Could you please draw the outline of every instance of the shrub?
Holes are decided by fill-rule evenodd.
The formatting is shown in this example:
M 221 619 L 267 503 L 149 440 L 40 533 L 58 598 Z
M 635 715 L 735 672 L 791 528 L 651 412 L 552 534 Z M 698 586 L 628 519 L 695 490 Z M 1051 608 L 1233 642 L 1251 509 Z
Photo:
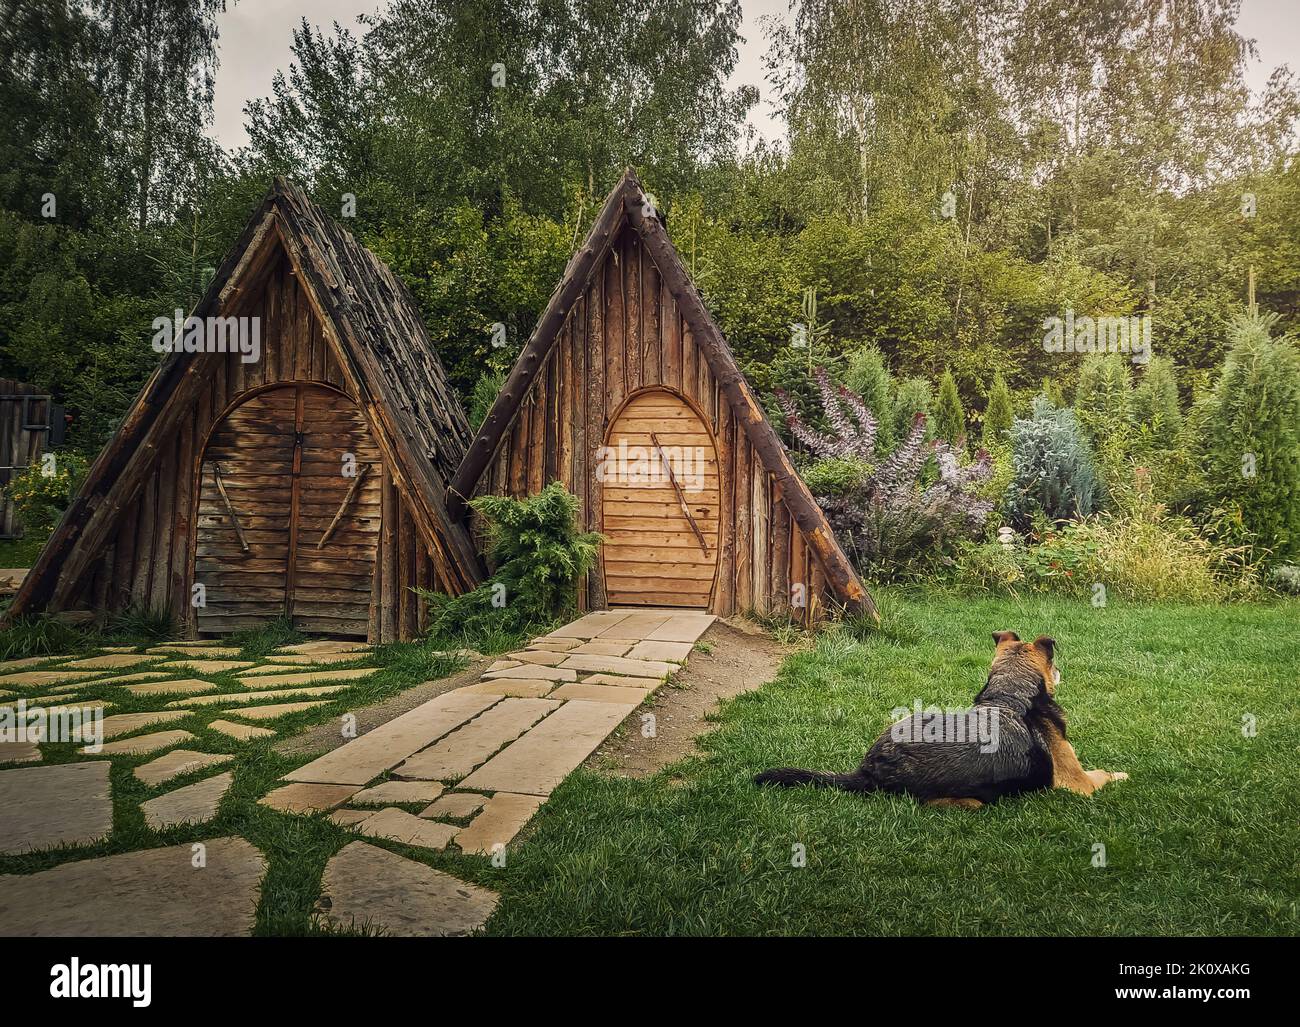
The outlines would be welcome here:
M 896 432 L 892 419 L 884 416 L 891 408 L 895 392 L 894 381 L 882 354 L 876 346 L 868 344 L 850 355 L 844 378 L 846 385 L 857 394 L 868 409 L 879 414 L 876 446 L 880 449 L 887 448 L 901 436 L 902 432 Z
M 1072 411 L 1053 408 L 1043 397 L 1035 399 L 1031 418 L 1014 421 L 1010 434 L 1014 473 L 1006 494 L 1005 507 L 1008 520 L 1021 531 L 1027 531 L 1037 514 L 1054 521 L 1086 517 L 1098 507 L 1101 493 L 1090 447 Z
M 84 480 L 88 467 L 85 458 L 71 452 L 46 454 L 54 460 L 49 468 L 43 463 L 33 464 L 14 476 L 5 488 L 6 494 L 13 502 L 26 537 L 39 539 L 48 538 Z
M 933 433 L 933 391 L 929 382 L 925 378 L 913 377 L 905 379 L 898 383 L 891 405 L 892 436 L 895 440 L 903 438 L 911 428 L 918 414 L 924 415 L 926 422 L 928 435 Z
M 1272 568 L 1269 577 L 1269 583 L 1278 591 L 1289 595 L 1300 596 L 1300 565 L 1292 564 L 1278 564 Z
M 1183 420 L 1172 362 L 1166 357 L 1154 357 L 1147 366 L 1141 381 L 1133 393 L 1132 410 L 1134 424 L 1149 448 L 1170 449 L 1176 447 Z
M 1280 562 L 1297 553 L 1300 542 L 1300 354 L 1288 340 L 1273 340 L 1268 332 L 1276 320 L 1273 316 L 1236 319 L 1230 330 L 1230 347 L 1205 411 L 1203 460 L 1207 485 L 1218 504 L 1239 507 L 1244 524 L 1257 538 L 1258 544 Z
M 983 442 L 986 448 L 999 443 L 1009 430 L 1013 422 L 1013 410 L 1010 392 L 1002 375 L 999 371 L 993 380 L 983 418 Z
M 471 428 L 477 430 L 482 424 L 495 400 L 504 387 L 507 375 L 505 371 L 497 370 L 489 370 L 481 375 L 474 384 L 470 397 L 468 417 Z
M 1121 353 L 1093 353 L 1086 355 L 1082 363 L 1073 406 L 1080 422 L 1094 441 L 1113 433 L 1125 430 L 1129 426 L 1132 415 L 1132 395 L 1129 358 Z
M 831 457 L 813 462 L 801 472 L 802 478 L 814 496 L 843 496 L 861 487 L 872 472 L 872 465 L 853 457 Z
M 788 395 L 778 392 L 787 424 L 796 438 L 822 460 L 854 461 L 872 468 L 854 487 L 838 495 L 817 497 L 835 530 L 860 567 L 878 577 L 903 577 L 942 557 L 954 542 L 978 535 L 993 504 L 977 496 L 975 489 L 991 472 L 987 454 L 981 453 L 974 463 L 961 467 L 957 454 L 946 442 L 925 442 L 925 417 L 918 414 L 905 438 L 885 459 L 873 464 L 877 430 L 876 418 L 857 395 L 843 386 L 836 390 L 823 369 L 817 375 L 825 416 L 832 429 L 826 435 L 812 431 L 803 421 Z M 921 476 L 933 456 L 936 467 L 932 484 L 923 485 Z
M 945 372 L 941 380 L 937 405 L 935 430 L 938 438 L 952 446 L 958 446 L 966 434 L 965 415 L 954 378 L 950 372 Z
M 471 501 L 471 507 L 485 520 L 489 561 L 495 569 L 488 582 L 473 591 L 457 597 L 416 590 L 430 604 L 429 636 L 440 641 L 472 645 L 480 638 L 524 633 L 533 627 L 547 624 L 568 614 L 574 608 L 576 581 L 594 566 L 602 535 L 577 531 L 578 502 L 560 483 L 554 481 L 537 495 L 520 500 L 499 496 L 483 496 Z

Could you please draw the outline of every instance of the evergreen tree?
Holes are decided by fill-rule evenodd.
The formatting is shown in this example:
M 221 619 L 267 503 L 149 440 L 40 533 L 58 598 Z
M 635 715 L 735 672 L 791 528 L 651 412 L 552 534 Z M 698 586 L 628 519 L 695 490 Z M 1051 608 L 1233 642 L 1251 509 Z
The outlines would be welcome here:
M 934 400 L 932 387 L 926 379 L 918 377 L 910 377 L 898 382 L 892 401 L 892 415 L 893 437 L 900 440 L 906 437 L 918 414 L 924 414 L 926 427 L 925 437 L 927 441 L 933 436 L 932 413 Z
M 1165 449 L 1174 448 L 1183 420 L 1172 362 L 1166 357 L 1154 357 L 1147 366 L 1141 381 L 1133 393 L 1132 408 L 1133 420 L 1137 427 L 1148 432 L 1156 448 Z
M 983 429 L 983 443 L 987 448 L 1000 443 L 1013 423 L 1013 410 L 1010 392 L 1001 372 L 997 372 L 993 380 L 984 414 Z
M 882 354 L 875 345 L 869 344 L 854 352 L 850 357 L 845 379 L 847 386 L 861 397 L 862 401 L 875 417 L 878 424 L 876 442 L 878 450 L 888 450 L 899 437 L 895 432 L 892 412 L 893 378 Z
M 950 371 L 946 371 L 941 379 L 936 414 L 936 436 L 955 447 L 964 436 L 966 430 L 965 415 L 955 381 Z
M 1212 493 L 1239 506 L 1243 522 L 1274 561 L 1290 558 L 1300 549 L 1300 353 L 1289 339 L 1274 340 L 1269 333 L 1277 318 L 1272 316 L 1239 317 L 1230 328 L 1231 345 L 1210 400 L 1206 425 L 1204 463 Z
M 1132 414 L 1132 395 L 1129 358 L 1121 353 L 1092 353 L 1084 358 L 1075 395 L 1074 408 L 1080 422 L 1095 440 L 1124 431 L 1130 425 Z

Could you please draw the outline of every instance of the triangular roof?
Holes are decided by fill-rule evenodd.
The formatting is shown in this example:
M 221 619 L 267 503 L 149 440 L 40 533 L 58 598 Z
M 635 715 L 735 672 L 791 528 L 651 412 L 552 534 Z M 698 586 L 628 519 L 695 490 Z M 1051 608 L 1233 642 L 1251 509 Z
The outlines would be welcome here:
M 322 325 L 324 335 L 345 373 L 352 379 L 383 454 L 425 537 L 446 548 L 445 557 L 462 583 L 470 586 L 483 578 L 481 560 L 466 527 L 446 512 L 446 482 L 463 458 L 472 433 L 466 416 L 448 381 L 412 294 L 388 267 L 325 214 L 295 183 L 277 177 L 191 315 L 198 317 L 216 316 L 258 283 L 258 273 L 282 246 Z M 51 597 L 72 587 L 94 554 L 82 551 L 97 546 L 96 520 L 114 515 L 130 496 L 114 495 L 114 487 L 136 460 L 152 460 L 163 413 L 187 377 L 203 374 L 205 353 L 169 352 L 140 391 L 117 432 L 91 466 L 88 476 L 18 591 L 7 618 L 45 607 Z
M 875 606 L 817 503 L 795 470 L 785 448 L 739 368 L 727 342 L 706 307 L 633 169 L 629 167 L 607 198 L 582 247 L 573 255 L 537 324 L 450 483 L 449 508 L 453 517 L 463 516 L 467 499 L 471 497 L 503 438 L 519 414 L 524 399 L 556 343 L 569 310 L 586 290 L 593 275 L 625 221 L 637 232 L 679 308 L 737 420 L 766 469 L 774 476 L 788 509 L 821 564 L 835 597 L 850 611 L 863 611 L 878 620 Z

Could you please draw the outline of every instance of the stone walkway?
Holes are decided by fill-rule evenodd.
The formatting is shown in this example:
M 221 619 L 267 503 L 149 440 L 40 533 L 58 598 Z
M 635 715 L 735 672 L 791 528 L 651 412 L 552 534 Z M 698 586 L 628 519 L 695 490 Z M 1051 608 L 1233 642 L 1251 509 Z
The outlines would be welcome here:
M 357 836 L 326 864 L 317 912 L 323 924 L 391 934 L 460 935 L 480 929 L 497 905 L 494 893 L 367 842 L 364 838 L 500 858 L 553 790 L 661 683 L 678 671 L 714 617 L 693 611 L 612 610 L 589 614 L 492 664 L 476 683 L 435 697 L 286 775 L 260 802 L 283 814 L 323 816 Z M 230 752 L 205 752 L 194 731 L 211 730 L 219 748 L 253 744 L 276 733 L 264 723 L 333 701 L 328 697 L 375 673 L 365 644 L 324 640 L 289 646 L 262 661 L 238 661 L 239 651 L 208 642 L 168 643 L 139 652 L 102 650 L 96 657 L 20 660 L 0 665 L 0 707 L 52 699 L 74 706 L 122 704 L 127 711 L 104 717 L 104 748 L 80 748 L 85 761 L 42 766 L 40 746 L 30 740 L 0 743 L 0 791 L 0 854 L 93 844 L 113 831 L 108 759 L 131 758 L 135 778 L 158 792 L 140 805 L 146 826 L 158 832 L 213 820 L 233 780 Z M 220 872 L 190 880 L 190 845 L 75 861 L 33 874 L 0 876 L 0 935 L 245 933 L 251 926 L 265 859 L 242 838 L 203 842 Z M 175 907 L 192 901 L 215 911 L 212 919 Z M 88 902 L 85 895 L 108 887 L 118 892 Z

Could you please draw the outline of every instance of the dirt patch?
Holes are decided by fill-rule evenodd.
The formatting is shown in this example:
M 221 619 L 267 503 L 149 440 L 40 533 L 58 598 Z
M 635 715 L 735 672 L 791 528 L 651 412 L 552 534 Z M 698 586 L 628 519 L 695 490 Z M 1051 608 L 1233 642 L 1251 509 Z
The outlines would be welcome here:
M 669 684 L 661 685 L 648 703 L 634 711 L 585 763 L 587 767 L 604 773 L 636 778 L 644 777 L 697 752 L 696 738 L 717 726 L 705 718 L 717 711 L 719 701 L 752 690 L 773 679 L 787 650 L 749 623 L 716 621 L 699 641 L 710 651 L 698 649 L 691 653 L 686 666 Z M 656 737 L 647 738 L 642 735 L 642 716 L 648 712 L 655 716 Z
M 495 658 L 485 657 L 471 662 L 465 669 L 444 678 L 425 682 L 403 691 L 380 702 L 351 711 L 356 714 L 358 734 L 362 734 L 405 713 L 433 697 L 455 689 L 476 683 L 486 668 Z M 335 749 L 345 741 L 341 736 L 337 717 L 311 727 L 302 733 L 290 737 L 273 746 L 277 752 L 287 755 L 300 755 Z

